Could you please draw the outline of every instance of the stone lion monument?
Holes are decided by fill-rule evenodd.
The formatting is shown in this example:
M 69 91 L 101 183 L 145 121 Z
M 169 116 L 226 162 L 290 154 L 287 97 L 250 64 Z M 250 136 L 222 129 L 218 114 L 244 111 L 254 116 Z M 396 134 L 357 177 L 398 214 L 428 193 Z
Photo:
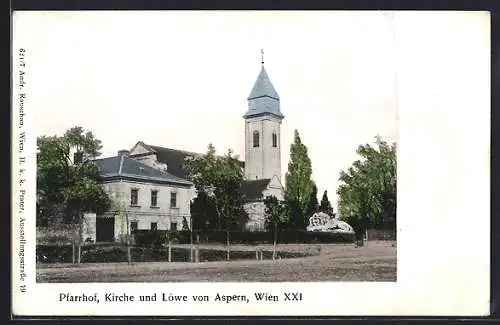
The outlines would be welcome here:
M 352 226 L 351 226 L 346 222 L 341 220 L 336 216 L 331 216 L 323 212 L 315 212 L 309 219 L 309 224 L 306 229 L 308 231 L 330 232 L 337 233 L 350 233 L 354 234 L 354 230 Z

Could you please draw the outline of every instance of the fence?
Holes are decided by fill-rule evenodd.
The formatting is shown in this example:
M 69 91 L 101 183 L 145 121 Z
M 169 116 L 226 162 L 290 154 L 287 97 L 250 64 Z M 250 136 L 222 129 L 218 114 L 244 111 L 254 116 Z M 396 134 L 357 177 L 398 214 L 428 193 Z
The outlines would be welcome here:
M 194 245 L 192 251 L 190 247 L 180 247 L 176 245 L 168 245 L 160 247 L 149 247 L 137 245 L 133 245 L 130 249 L 132 263 L 143 262 L 202 262 L 227 261 L 227 253 L 225 249 L 216 249 Z M 81 257 L 81 263 L 123 263 L 128 261 L 127 252 L 127 247 L 119 244 L 93 244 L 82 246 Z M 50 245 L 38 245 L 36 249 L 37 259 L 37 263 L 73 263 L 72 245 L 62 245 L 58 246 Z M 230 250 L 230 260 L 256 260 L 272 259 L 274 253 L 270 250 L 265 250 L 256 247 L 254 250 L 246 249 L 239 249 L 235 248 Z M 278 251 L 276 255 L 280 258 L 290 258 L 307 256 L 319 253 L 319 251 L 308 250 L 310 251 Z

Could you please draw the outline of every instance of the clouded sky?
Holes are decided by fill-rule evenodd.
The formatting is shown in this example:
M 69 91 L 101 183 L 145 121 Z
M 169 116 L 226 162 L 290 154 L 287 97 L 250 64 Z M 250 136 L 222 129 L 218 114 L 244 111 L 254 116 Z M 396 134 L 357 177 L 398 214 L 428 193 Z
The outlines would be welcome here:
M 319 189 L 319 198 L 326 189 L 334 206 L 339 173 L 357 159 L 355 151 L 358 144 L 372 142 L 377 134 L 390 141 L 397 141 L 397 114 L 393 35 L 389 19 L 382 12 L 204 12 L 48 12 L 39 15 L 31 28 L 29 62 L 31 66 L 29 82 L 37 85 L 30 90 L 31 107 L 36 113 L 37 134 L 62 134 L 67 128 L 78 125 L 90 130 L 104 143 L 103 156 L 115 155 L 119 149 L 129 149 L 139 140 L 156 145 L 204 153 L 210 141 L 220 153 L 230 148 L 244 158 L 244 123 L 242 116 L 247 108 L 247 98 L 260 70 L 260 49 L 264 48 L 266 69 L 281 99 L 281 109 L 285 117 L 282 127 L 282 174 L 286 172 L 294 129 L 298 130 L 312 160 L 313 178 Z

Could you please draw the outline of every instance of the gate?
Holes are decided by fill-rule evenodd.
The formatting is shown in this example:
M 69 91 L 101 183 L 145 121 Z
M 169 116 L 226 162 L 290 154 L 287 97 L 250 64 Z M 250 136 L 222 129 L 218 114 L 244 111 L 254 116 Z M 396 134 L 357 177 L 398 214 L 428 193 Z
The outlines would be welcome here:
M 96 218 L 96 242 L 114 242 L 114 228 L 115 218 L 113 217 L 108 217 L 106 218 Z

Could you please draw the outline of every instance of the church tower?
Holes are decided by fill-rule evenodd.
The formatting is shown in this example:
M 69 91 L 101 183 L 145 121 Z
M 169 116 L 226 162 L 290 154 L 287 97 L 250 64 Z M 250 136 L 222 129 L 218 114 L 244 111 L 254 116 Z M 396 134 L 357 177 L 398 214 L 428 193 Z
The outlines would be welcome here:
M 280 111 L 280 99 L 270 80 L 264 67 L 263 51 L 261 51 L 262 55 L 261 70 L 248 98 L 248 110 L 243 116 L 245 123 L 245 175 L 248 180 L 265 179 L 270 179 L 276 176 L 281 182 L 281 134 L 280 129 L 282 120 L 284 116 Z

